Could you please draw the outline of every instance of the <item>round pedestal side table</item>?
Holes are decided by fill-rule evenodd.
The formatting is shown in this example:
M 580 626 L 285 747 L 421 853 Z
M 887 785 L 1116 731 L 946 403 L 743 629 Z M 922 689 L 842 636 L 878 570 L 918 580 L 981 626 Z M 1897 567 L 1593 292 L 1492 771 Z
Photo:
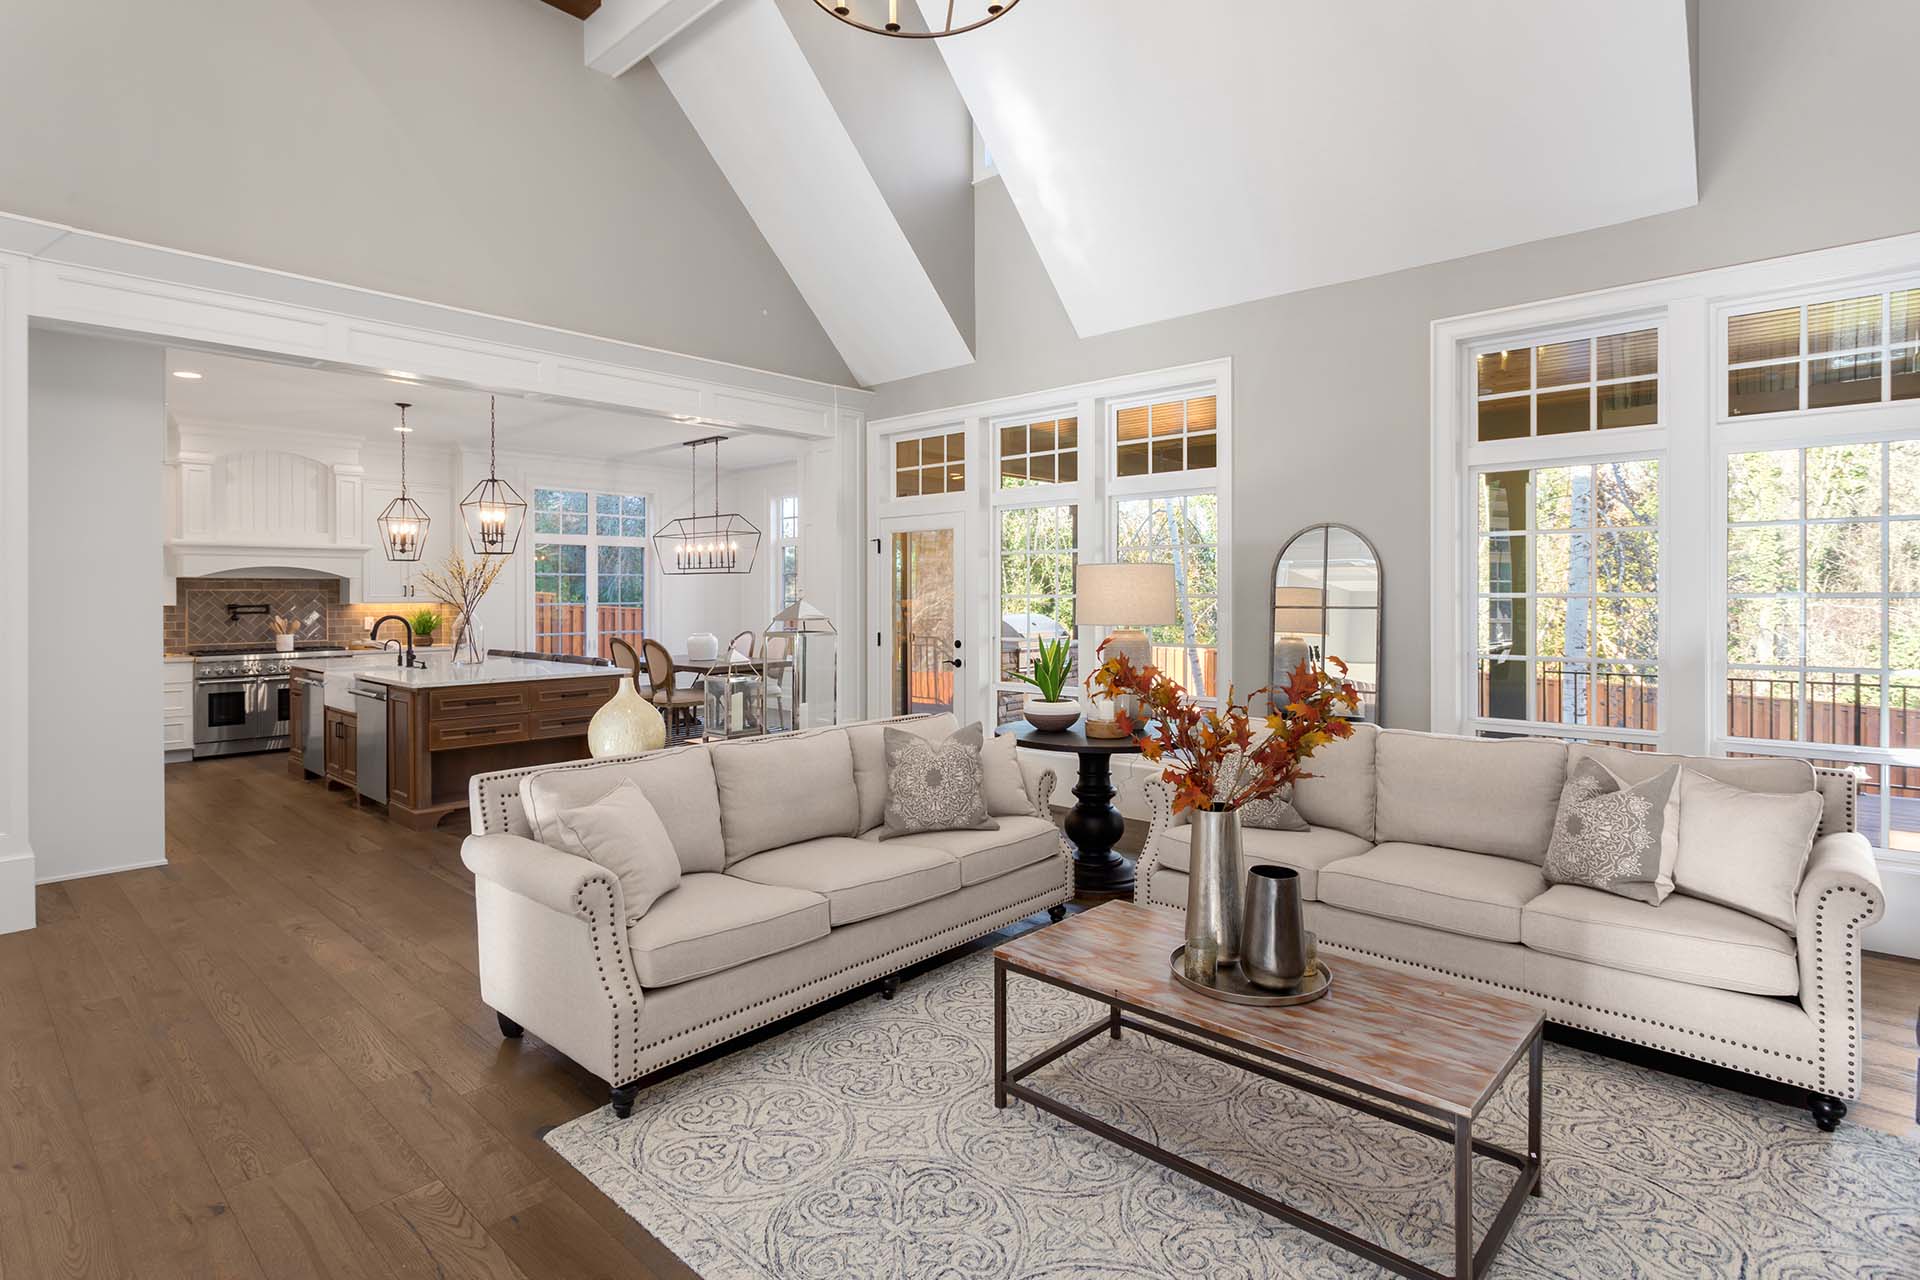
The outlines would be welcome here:
M 1083 720 L 1067 730 L 1040 730 L 1023 721 L 1000 725 L 995 733 L 1014 738 L 1019 746 L 1037 750 L 1072 753 L 1078 756 L 1078 780 L 1072 791 L 1077 800 L 1064 822 L 1065 833 L 1073 846 L 1076 891 L 1087 896 L 1131 897 L 1135 885 L 1134 863 L 1113 851 L 1124 832 L 1124 819 L 1112 803 L 1115 793 L 1110 775 L 1113 756 L 1139 753 L 1140 747 L 1131 737 L 1111 739 L 1086 736 Z

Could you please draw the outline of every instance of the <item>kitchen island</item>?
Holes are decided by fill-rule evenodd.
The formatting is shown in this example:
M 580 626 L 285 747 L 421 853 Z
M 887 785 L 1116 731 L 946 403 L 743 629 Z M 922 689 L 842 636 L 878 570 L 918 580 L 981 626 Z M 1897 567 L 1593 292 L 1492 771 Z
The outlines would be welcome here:
M 291 720 L 294 727 L 289 772 L 295 776 L 322 775 L 386 806 L 390 819 L 423 830 L 467 804 L 467 782 L 474 774 L 588 757 L 586 732 L 593 715 L 613 695 L 624 675 L 619 669 L 515 658 L 490 658 L 476 665 L 456 665 L 447 653 L 426 654 L 424 667 L 402 667 L 393 652 L 294 664 Z M 324 749 L 325 760 L 309 759 L 315 749 Z M 314 735 L 302 731 L 308 722 L 317 726 Z

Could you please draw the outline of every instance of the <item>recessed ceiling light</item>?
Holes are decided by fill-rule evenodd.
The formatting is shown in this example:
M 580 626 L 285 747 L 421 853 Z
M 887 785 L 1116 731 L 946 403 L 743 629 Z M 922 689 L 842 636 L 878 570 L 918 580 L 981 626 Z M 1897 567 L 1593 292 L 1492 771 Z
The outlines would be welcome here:
M 182 369 L 173 371 L 171 375 L 177 378 L 187 380 L 199 380 L 203 378 L 203 374 L 196 371 Z

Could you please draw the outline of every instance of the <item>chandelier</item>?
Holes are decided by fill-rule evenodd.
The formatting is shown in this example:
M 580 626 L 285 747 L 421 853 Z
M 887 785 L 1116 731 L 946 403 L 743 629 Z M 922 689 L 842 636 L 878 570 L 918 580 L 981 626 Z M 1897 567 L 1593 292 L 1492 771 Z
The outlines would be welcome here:
M 814 0 L 819 7 L 845 24 L 876 34 L 911 39 L 931 39 L 964 33 L 987 25 L 1011 10 L 1020 0 L 983 3 L 979 0 L 946 0 L 944 26 L 921 31 L 904 30 L 899 19 L 900 0 Z M 876 25 L 862 17 L 863 12 L 877 14 L 883 3 L 887 9 L 884 24 Z
M 752 570 L 761 536 L 759 528 L 741 514 L 720 512 L 718 445 L 726 438 L 718 435 L 685 442 L 691 453 L 690 471 L 692 479 L 689 515 L 672 520 L 653 534 L 654 551 L 662 572 L 669 574 L 745 574 Z M 714 446 L 714 509 L 711 514 L 699 514 L 697 467 L 700 447 L 710 445 Z
M 427 512 L 408 494 L 406 466 L 406 440 L 412 429 L 405 421 L 409 403 L 396 402 L 400 415 L 400 424 L 394 429 L 400 436 L 400 452 L 401 488 L 400 495 L 388 504 L 376 520 L 387 557 L 390 561 L 417 561 L 421 559 L 430 522 Z
M 487 478 L 477 483 L 460 505 L 461 514 L 468 531 L 473 551 L 482 556 L 510 556 L 514 553 L 527 506 L 512 487 L 497 477 L 497 423 L 495 399 L 490 396 L 489 473 Z

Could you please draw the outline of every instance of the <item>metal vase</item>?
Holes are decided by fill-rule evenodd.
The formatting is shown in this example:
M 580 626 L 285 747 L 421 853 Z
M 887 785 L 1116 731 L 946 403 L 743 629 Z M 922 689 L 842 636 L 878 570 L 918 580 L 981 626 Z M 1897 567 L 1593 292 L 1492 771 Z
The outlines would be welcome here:
M 1193 813 L 1186 924 L 1186 963 L 1189 978 L 1210 982 L 1218 965 L 1236 963 L 1241 953 L 1241 815 L 1235 810 L 1197 809 Z
M 1240 959 L 1241 973 L 1250 984 L 1265 989 L 1287 989 L 1297 984 L 1308 968 L 1307 937 L 1303 925 L 1299 872 L 1286 866 L 1258 865 L 1248 869 Z

